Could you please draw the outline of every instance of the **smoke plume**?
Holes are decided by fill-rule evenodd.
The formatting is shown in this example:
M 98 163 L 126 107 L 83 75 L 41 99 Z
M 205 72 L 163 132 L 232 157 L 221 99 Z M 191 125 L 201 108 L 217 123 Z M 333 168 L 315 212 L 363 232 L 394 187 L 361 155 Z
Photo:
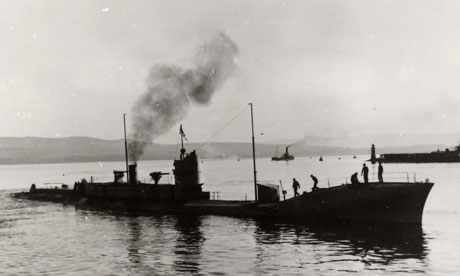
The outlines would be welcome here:
M 132 108 L 133 128 L 133 133 L 129 143 L 130 159 L 136 162 L 143 153 L 144 149 L 155 138 L 167 132 L 186 116 L 192 103 L 200 105 L 205 105 L 209 103 L 214 93 L 232 73 L 235 68 L 235 59 L 238 49 L 235 43 L 225 34 L 219 34 L 211 41 L 201 46 L 195 55 L 194 68 L 182 68 L 170 65 L 156 65 L 151 69 L 147 81 L 147 91 L 140 97 Z

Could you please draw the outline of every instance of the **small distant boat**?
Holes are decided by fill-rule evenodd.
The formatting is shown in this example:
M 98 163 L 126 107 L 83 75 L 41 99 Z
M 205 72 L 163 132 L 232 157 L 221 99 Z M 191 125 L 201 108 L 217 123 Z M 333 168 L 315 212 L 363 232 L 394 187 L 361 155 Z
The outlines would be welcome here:
M 353 159 L 356 159 L 356 155 L 355 156 L 354 154 Z
M 320 155 L 319 161 L 323 161 L 322 155 L 321 157 Z
M 294 160 L 294 156 L 290 155 L 288 149 L 291 146 L 287 145 L 289 146 L 286 146 L 286 150 L 284 154 L 280 156 L 278 156 L 278 148 L 276 145 L 276 151 L 275 156 L 270 160 L 275 161 L 287 161 Z
M 341 160 L 341 157 L 338 157 L 338 160 Z

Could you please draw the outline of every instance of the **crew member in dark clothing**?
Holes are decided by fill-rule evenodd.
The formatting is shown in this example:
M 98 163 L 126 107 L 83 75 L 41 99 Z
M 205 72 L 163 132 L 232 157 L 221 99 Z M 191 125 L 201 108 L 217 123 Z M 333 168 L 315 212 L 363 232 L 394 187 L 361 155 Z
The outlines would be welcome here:
M 380 183 L 383 183 L 383 167 L 381 161 L 379 161 L 378 172 L 378 179 Z
M 351 184 L 358 184 L 359 182 L 358 178 L 358 174 L 356 171 L 351 177 Z
M 363 167 L 361 173 L 361 177 L 362 175 L 364 179 L 364 183 L 368 183 L 368 174 L 369 170 L 367 166 L 365 165 L 367 164 L 363 164 Z
M 293 179 L 293 187 L 292 185 L 294 192 L 294 197 L 295 197 L 299 195 L 298 190 L 300 187 L 300 185 L 298 181 L 294 178 Z
M 312 186 L 312 191 L 314 191 L 318 190 L 317 183 L 318 185 L 318 180 L 314 175 L 310 175 L 310 176 L 312 179 L 314 183 L 313 188 Z

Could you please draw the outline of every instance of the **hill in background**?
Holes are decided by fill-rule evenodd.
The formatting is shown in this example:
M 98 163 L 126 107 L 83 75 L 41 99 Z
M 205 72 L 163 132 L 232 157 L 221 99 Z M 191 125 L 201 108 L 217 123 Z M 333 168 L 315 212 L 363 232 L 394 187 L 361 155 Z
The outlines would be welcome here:
M 0 139 L 0 164 L 30 164 L 53 163 L 91 162 L 106 161 L 124 161 L 124 140 L 108 140 L 86 137 L 51 138 L 29 137 L 5 137 Z M 196 149 L 200 158 L 243 158 L 252 156 L 252 150 L 251 143 L 240 143 L 226 142 L 222 143 L 213 142 L 203 145 L 196 143 L 185 144 L 188 151 Z M 295 156 L 318 156 L 337 155 L 341 156 L 364 155 L 370 155 L 370 145 L 366 147 L 347 147 L 297 144 L 290 147 L 289 152 Z M 174 144 L 152 144 L 147 147 L 141 160 L 172 160 L 178 157 L 180 145 Z M 427 152 L 445 148 L 447 146 L 439 145 L 425 145 L 400 147 L 388 146 L 377 148 L 377 154 L 395 152 L 393 153 L 408 152 Z M 256 144 L 256 156 L 270 158 L 275 155 L 275 144 Z M 285 145 L 278 145 L 279 154 L 283 153 Z

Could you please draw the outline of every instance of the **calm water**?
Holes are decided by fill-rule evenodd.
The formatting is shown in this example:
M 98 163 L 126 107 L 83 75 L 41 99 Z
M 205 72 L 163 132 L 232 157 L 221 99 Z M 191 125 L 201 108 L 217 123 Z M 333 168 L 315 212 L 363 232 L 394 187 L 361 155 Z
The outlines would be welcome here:
M 146 216 L 74 209 L 76 207 L 42 202 L 19 201 L 6 196 L 13 190 L 28 188 L 33 183 L 72 183 L 84 177 L 102 181 L 111 179 L 113 170 L 123 169 L 125 163 L 94 163 L 0 166 L 0 246 L 0 274 L 9 275 L 182 275 L 384 275 L 390 274 L 460 275 L 460 188 L 457 182 L 460 178 L 460 164 L 385 164 L 385 179 L 396 178 L 413 180 L 414 174 L 418 181 L 428 178 L 436 183 L 425 205 L 423 226 L 419 228 L 375 225 L 314 225 L 212 216 Z M 308 158 L 299 158 L 292 162 L 273 162 L 261 159 L 257 161 L 259 182 L 279 183 L 280 179 L 288 191 L 288 196 L 292 196 L 291 183 L 293 176 L 300 181 L 302 190 L 309 190 L 312 185 L 309 175 L 314 173 L 320 180 L 320 188 L 345 182 L 345 178 L 361 168 L 364 156 L 357 159 L 331 157 L 322 162 Z M 218 192 L 221 199 L 253 199 L 252 159 L 202 160 L 201 175 L 205 191 Z M 151 161 L 139 163 L 140 180 L 151 171 L 170 171 L 173 165 L 171 161 Z M 377 170 L 371 164 L 370 173 Z M 161 182 L 169 182 L 167 176 Z

